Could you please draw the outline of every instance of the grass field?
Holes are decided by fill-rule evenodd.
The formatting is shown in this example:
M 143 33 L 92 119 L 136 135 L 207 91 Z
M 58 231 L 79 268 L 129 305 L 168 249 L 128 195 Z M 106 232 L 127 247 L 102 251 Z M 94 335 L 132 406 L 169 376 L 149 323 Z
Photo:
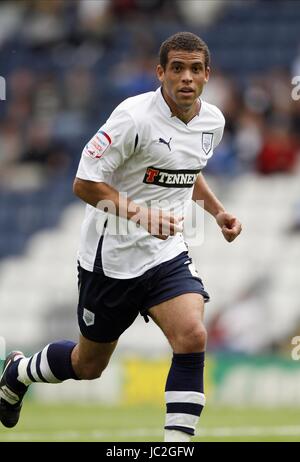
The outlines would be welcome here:
M 0 428 L 0 442 L 35 441 L 59 442 L 66 441 L 70 442 L 81 441 L 126 442 L 161 442 L 162 438 L 164 418 L 164 410 L 157 407 L 111 407 L 79 405 L 43 405 L 27 401 L 24 406 L 19 424 L 13 429 Z M 300 409 L 279 409 L 275 410 L 218 408 L 207 406 L 201 418 L 197 436 L 194 441 L 224 442 L 231 441 L 237 442 L 256 441 L 300 441 Z

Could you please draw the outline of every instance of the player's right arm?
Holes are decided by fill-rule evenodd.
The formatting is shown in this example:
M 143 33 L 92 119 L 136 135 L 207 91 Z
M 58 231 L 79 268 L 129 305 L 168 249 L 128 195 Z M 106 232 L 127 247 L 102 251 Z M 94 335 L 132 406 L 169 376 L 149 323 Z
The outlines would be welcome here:
M 86 180 L 76 177 L 73 184 L 73 190 L 74 194 L 86 203 L 106 212 L 114 211 L 119 216 L 131 220 L 138 225 L 143 227 L 151 234 L 158 238 L 165 240 L 170 235 L 174 235 L 178 232 L 182 232 L 182 226 L 181 221 L 172 215 L 165 213 L 161 210 L 156 210 L 141 206 L 137 204 L 129 198 L 124 195 L 108 184 L 103 182 L 97 182 Z
M 123 165 L 126 161 L 135 151 L 137 130 L 131 117 L 126 111 L 116 110 L 104 125 L 87 144 L 83 151 L 73 187 L 74 194 L 87 203 L 101 210 L 108 211 L 134 222 L 143 227 L 151 234 L 161 239 L 165 239 L 169 236 L 182 231 L 182 227 L 177 218 L 160 210 L 155 210 L 135 204 L 132 200 L 111 186 L 110 179 L 115 170 Z

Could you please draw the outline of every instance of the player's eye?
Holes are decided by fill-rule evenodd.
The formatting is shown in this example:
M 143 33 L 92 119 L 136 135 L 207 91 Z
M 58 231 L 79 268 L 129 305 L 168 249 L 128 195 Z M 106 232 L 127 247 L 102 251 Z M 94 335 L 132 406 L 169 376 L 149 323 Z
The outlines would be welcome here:
M 175 65 L 174 64 L 173 69 L 175 72 L 180 72 L 181 68 L 181 66 L 179 65 Z

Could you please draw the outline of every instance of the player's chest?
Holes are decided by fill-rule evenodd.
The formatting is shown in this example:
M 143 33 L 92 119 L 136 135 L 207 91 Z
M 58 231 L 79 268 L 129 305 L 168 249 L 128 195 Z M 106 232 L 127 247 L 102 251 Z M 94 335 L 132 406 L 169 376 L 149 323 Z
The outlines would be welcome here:
M 200 126 L 187 127 L 178 120 L 174 123 L 169 125 L 165 125 L 157 123 L 146 129 L 141 140 L 139 157 L 140 155 L 144 162 L 148 165 L 159 167 L 195 169 L 200 169 L 204 167 L 211 156 L 213 151 L 213 139 L 214 135 L 212 131 L 201 130 Z

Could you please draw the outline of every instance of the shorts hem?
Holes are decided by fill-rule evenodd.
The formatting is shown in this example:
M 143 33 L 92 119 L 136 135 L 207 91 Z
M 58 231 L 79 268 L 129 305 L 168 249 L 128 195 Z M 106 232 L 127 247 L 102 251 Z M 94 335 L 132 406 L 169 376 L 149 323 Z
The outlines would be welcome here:
M 202 295 L 203 299 L 204 299 L 204 303 L 210 302 L 210 298 L 207 292 L 203 291 L 191 290 L 181 290 L 183 291 L 179 291 L 174 294 L 169 294 L 171 295 L 162 298 L 156 302 L 152 304 L 146 306 L 140 311 L 143 316 L 148 310 L 157 305 L 181 295 L 191 293 L 196 293 Z
M 104 339 L 94 338 L 94 336 L 89 336 L 89 337 L 84 333 L 80 330 L 80 334 L 87 340 L 94 341 L 92 342 L 99 343 L 111 343 L 116 341 L 120 338 L 118 337 L 110 339 Z

